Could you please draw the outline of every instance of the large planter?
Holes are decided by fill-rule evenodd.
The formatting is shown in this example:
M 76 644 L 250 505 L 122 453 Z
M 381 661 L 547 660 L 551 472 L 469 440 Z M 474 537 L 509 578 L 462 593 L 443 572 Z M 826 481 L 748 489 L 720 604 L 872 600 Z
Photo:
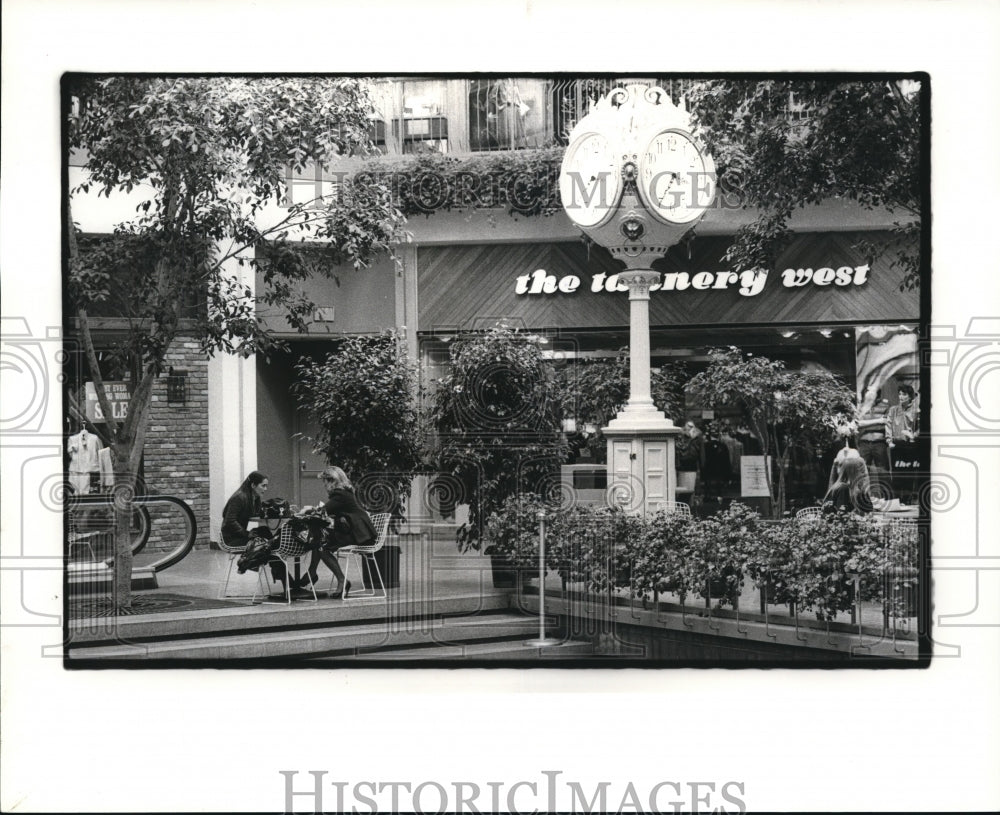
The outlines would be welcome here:
M 621 588 L 626 588 L 630 587 L 632 580 L 632 566 L 630 562 L 625 564 L 617 564 L 614 581 L 615 586 Z
M 516 588 L 517 582 L 517 570 L 514 564 L 506 554 L 491 553 L 490 558 L 491 562 L 492 582 L 494 588 Z
M 708 598 L 715 599 L 726 597 L 729 590 L 727 581 L 721 577 L 711 577 L 707 580 L 708 594 Z
M 373 554 L 386 589 L 398 588 L 400 584 L 400 562 L 401 550 L 399 546 L 387 545 Z M 369 562 L 367 558 L 362 558 L 362 578 L 365 589 L 379 588 L 378 583 L 378 578 L 369 567 Z

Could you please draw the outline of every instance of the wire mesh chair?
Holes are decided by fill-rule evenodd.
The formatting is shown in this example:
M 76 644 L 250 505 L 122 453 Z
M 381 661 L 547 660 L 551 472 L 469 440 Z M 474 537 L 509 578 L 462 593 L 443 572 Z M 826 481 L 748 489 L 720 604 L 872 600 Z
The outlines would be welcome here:
M 279 560 L 283 564 L 285 575 L 285 597 L 284 604 L 291 604 L 292 573 L 288 567 L 302 557 L 311 554 L 312 549 L 305 541 L 301 540 L 291 523 L 285 523 L 280 528 L 278 549 L 271 553 L 271 561 Z M 309 588 L 312 593 L 313 603 L 318 601 L 314 584 L 307 568 L 306 573 Z M 276 601 L 266 600 L 263 602 L 272 604 Z
M 674 501 L 672 502 L 666 502 L 664 508 L 669 512 L 675 512 L 687 517 L 692 517 L 691 507 L 684 502 Z
M 370 517 L 376 533 L 373 544 L 347 546 L 339 548 L 335 553 L 338 559 L 342 556 L 348 558 L 353 555 L 357 557 L 358 569 L 363 582 L 363 574 L 362 563 L 367 560 L 371 586 L 371 590 L 365 589 L 357 593 L 352 593 L 349 597 L 376 597 L 387 598 L 387 593 L 378 563 L 375 557 L 375 553 L 382 549 L 387 538 L 389 527 L 390 513 L 378 513 Z M 350 562 L 349 558 L 344 568 L 344 580 L 346 586 Z M 375 577 L 378 577 L 378 584 L 381 588 L 381 596 L 375 586 Z M 333 589 L 333 580 L 331 580 L 331 592 Z
M 810 507 L 807 507 L 800 510 L 795 515 L 796 519 L 802 519 L 817 518 L 823 516 L 823 508 L 818 506 L 814 506 Z
M 256 599 L 258 588 L 263 596 L 267 596 L 270 590 L 263 572 L 263 567 L 257 570 L 257 584 L 252 595 L 239 594 L 229 595 L 228 588 L 231 578 L 233 569 L 238 559 L 245 551 L 247 544 L 237 545 L 231 545 L 220 539 L 219 545 L 221 550 L 229 555 L 225 581 L 218 595 L 218 599 Z

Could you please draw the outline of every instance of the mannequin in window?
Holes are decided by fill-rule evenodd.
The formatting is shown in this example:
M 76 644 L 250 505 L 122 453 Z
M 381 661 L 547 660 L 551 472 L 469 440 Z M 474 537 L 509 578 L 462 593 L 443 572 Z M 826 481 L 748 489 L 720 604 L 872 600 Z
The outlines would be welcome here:
M 91 492 L 93 480 L 100 478 L 100 453 L 102 446 L 98 437 L 88 432 L 85 427 L 81 431 L 67 439 L 67 451 L 70 457 L 69 472 L 69 482 L 77 493 L 85 495 Z

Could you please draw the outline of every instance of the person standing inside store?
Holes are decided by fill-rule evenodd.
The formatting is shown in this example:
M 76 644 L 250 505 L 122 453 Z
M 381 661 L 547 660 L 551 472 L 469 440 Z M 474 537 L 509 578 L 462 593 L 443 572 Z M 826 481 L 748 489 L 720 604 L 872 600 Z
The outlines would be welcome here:
M 684 436 L 678 440 L 676 454 L 676 470 L 680 473 L 694 473 L 693 477 L 689 475 L 685 484 L 678 480 L 678 487 L 684 487 L 691 490 L 689 501 L 693 507 L 700 502 L 705 455 L 704 438 L 701 430 L 693 420 L 688 420 L 683 427 Z
M 345 598 L 350 594 L 351 582 L 346 580 L 336 555 L 337 550 L 345 546 L 369 545 L 375 541 L 376 532 L 370 517 L 358 501 L 352 484 L 342 468 L 330 465 L 319 475 L 327 491 L 327 500 L 321 507 L 332 522 L 320 546 L 313 550 L 307 576 L 300 581 L 298 588 L 308 586 L 310 579 L 314 586 L 318 579 L 317 567 L 321 560 L 334 574 L 338 582 L 338 589 L 330 596 L 334 599 Z
M 890 480 L 891 467 L 886 436 L 886 426 L 887 408 L 882 399 L 881 390 L 873 384 L 867 388 L 859 410 L 857 422 L 858 430 L 858 450 L 871 475 L 873 491 L 881 498 L 890 498 L 892 490 Z
M 842 462 L 837 480 L 826 494 L 823 504 L 823 512 L 836 512 L 841 509 L 866 514 L 871 513 L 874 509 L 870 488 L 868 470 L 866 465 L 861 457 L 850 457 Z
M 901 384 L 898 389 L 899 404 L 889 408 L 886 419 L 886 439 L 892 462 L 894 487 L 904 495 L 912 495 L 915 487 L 917 473 L 922 469 L 916 440 L 919 434 L 919 398 L 913 387 L 907 384 Z

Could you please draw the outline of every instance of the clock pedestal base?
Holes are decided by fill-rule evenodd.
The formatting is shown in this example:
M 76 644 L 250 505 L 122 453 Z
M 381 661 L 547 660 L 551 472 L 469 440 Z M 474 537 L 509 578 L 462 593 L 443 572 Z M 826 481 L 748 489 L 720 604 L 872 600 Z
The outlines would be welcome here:
M 609 504 L 619 506 L 627 512 L 644 515 L 664 509 L 674 502 L 676 493 L 675 446 L 676 438 L 682 431 L 660 413 L 660 422 L 648 422 L 645 427 L 639 426 L 639 416 L 627 419 L 624 411 L 603 430 L 607 439 L 608 483 Z

